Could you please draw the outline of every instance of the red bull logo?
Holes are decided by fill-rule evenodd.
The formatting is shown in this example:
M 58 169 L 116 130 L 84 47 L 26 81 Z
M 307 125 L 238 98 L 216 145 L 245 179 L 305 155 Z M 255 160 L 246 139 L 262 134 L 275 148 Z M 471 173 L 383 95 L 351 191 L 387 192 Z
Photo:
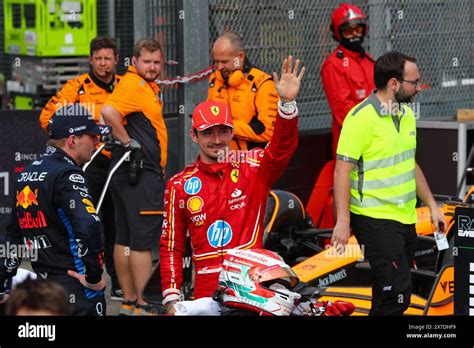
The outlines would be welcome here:
M 42 211 L 37 211 L 39 212 L 35 216 L 29 212 L 24 212 L 26 213 L 22 216 L 21 217 L 18 213 L 18 221 L 20 228 L 25 229 L 34 229 L 43 228 L 47 227 L 47 223 L 44 215 Z
M 21 206 L 26 210 L 29 206 L 34 205 L 38 206 L 37 195 L 38 197 L 38 188 L 34 191 L 32 191 L 28 184 L 19 193 L 17 190 L 16 197 L 17 201 L 16 203 L 16 207 Z

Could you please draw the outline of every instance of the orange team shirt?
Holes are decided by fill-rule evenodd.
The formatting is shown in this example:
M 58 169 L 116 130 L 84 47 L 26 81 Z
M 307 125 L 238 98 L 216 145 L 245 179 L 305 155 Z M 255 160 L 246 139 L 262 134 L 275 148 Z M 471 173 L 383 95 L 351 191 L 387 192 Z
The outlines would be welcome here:
M 51 98 L 41 111 L 40 119 L 41 127 L 46 130 L 50 119 L 58 108 L 68 104 L 79 103 L 88 109 L 93 115 L 96 122 L 99 122 L 100 116 L 100 111 L 102 106 L 119 82 L 122 76 L 115 74 L 114 80 L 110 83 L 105 83 L 101 81 L 91 72 L 85 73 L 76 78 L 68 80 L 57 94 Z
M 144 157 L 144 167 L 153 170 L 157 170 L 163 174 L 167 159 L 167 131 L 162 112 L 163 105 L 159 97 L 160 89 L 158 85 L 154 82 L 148 82 L 139 75 L 135 67 L 129 66 L 126 74 L 122 77 L 120 82 L 106 101 L 104 105 L 110 105 L 120 113 L 122 117 L 124 126 L 130 137 L 136 140 L 140 143 L 142 152 Z

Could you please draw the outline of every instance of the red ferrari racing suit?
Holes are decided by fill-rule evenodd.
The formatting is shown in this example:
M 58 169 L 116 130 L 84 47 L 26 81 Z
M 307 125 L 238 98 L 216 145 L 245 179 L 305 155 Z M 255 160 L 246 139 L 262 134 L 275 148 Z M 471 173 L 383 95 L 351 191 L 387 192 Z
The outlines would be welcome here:
M 334 159 L 343 122 L 347 114 L 352 108 L 370 95 L 371 91 L 375 89 L 374 78 L 374 62 L 370 55 L 365 52 L 362 56 L 360 53 L 351 51 L 339 45 L 333 53 L 326 58 L 321 68 L 321 73 L 322 81 L 325 93 L 332 112 L 333 121 L 332 126 L 332 133 L 333 137 L 332 146 Z
M 272 140 L 265 149 L 258 148 L 244 152 L 245 156 L 235 158 L 235 152 L 231 153 L 230 160 L 223 163 L 207 164 L 199 159 L 194 163 L 168 181 L 165 193 L 165 208 L 162 235 L 160 242 L 160 263 L 164 304 L 179 298 L 183 279 L 182 275 L 183 257 L 185 253 L 186 232 L 190 232 L 195 269 L 195 298 L 212 296 L 218 286 L 218 278 L 221 265 L 227 249 L 236 248 L 262 248 L 263 225 L 268 194 L 271 187 L 283 172 L 297 147 L 298 133 L 296 112 L 290 118 L 279 110 Z

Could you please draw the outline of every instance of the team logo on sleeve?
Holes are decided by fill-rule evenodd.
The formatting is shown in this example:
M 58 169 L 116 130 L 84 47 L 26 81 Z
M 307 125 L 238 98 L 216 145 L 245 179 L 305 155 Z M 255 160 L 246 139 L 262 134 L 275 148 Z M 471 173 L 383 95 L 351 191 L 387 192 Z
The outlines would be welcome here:
M 187 207 L 189 211 L 193 214 L 201 212 L 203 207 L 204 203 L 201 197 L 197 196 L 194 196 L 187 200 Z
M 185 192 L 190 195 L 194 195 L 199 193 L 202 187 L 202 183 L 200 179 L 196 177 L 193 177 L 185 181 L 184 188 Z
M 79 258 L 80 258 L 84 257 L 87 253 L 88 252 L 88 248 L 86 244 L 81 240 L 80 239 L 76 239 L 77 250 L 77 254 Z
M 226 221 L 222 220 L 217 220 L 208 227 L 207 233 L 207 237 L 210 245 L 215 248 L 219 248 L 229 244 L 232 239 L 232 229 L 230 225 Z
M 76 174 L 72 174 L 69 176 L 69 180 L 76 183 L 85 183 L 85 180 L 83 176 L 79 174 L 75 173 Z
M 85 198 L 83 198 L 82 201 L 86 206 L 86 208 L 87 212 L 91 214 L 95 214 L 96 212 L 95 208 L 93 204 L 89 199 Z

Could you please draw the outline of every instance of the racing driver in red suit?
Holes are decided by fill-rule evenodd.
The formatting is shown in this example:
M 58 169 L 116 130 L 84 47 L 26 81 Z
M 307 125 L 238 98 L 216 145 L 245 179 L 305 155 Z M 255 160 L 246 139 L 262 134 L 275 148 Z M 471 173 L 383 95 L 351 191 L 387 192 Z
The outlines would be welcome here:
M 279 97 L 277 119 L 272 139 L 264 150 L 259 148 L 237 153 L 229 150 L 233 132 L 232 117 L 228 105 L 218 101 L 206 101 L 197 106 L 192 115 L 193 124 L 190 134 L 193 141 L 199 145 L 199 155 L 197 161 L 170 179 L 167 184 L 165 192 L 165 207 L 162 236 L 160 242 L 160 268 L 164 303 L 171 314 L 174 310 L 173 304 L 180 299 L 182 280 L 182 260 L 185 253 L 186 232 L 190 232 L 195 270 L 195 298 L 212 296 L 218 286 L 218 278 L 224 255 L 228 249 L 236 248 L 245 249 L 262 247 L 263 223 L 268 195 L 271 187 L 283 172 L 297 147 L 298 137 L 296 98 L 304 72 L 303 67 L 298 75 L 299 59 L 293 64 L 293 56 L 283 60 L 281 78 L 274 72 L 273 77 Z

